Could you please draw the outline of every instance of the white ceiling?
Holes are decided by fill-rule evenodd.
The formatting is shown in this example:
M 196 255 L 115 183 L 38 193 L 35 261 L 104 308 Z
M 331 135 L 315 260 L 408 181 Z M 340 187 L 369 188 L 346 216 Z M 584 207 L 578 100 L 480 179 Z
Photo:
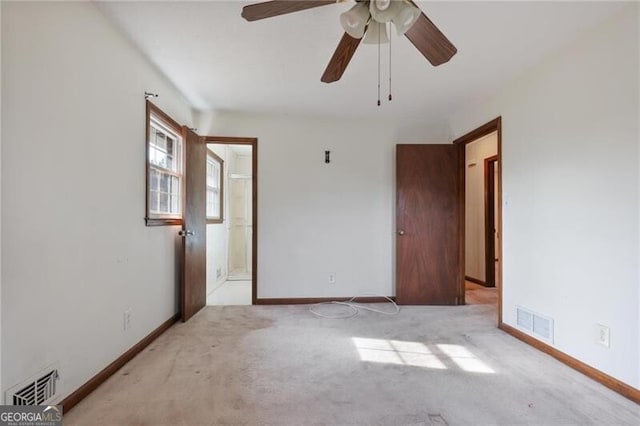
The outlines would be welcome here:
M 430 65 L 406 38 L 394 37 L 392 64 L 393 102 L 387 102 L 388 51 L 382 46 L 382 106 L 377 108 L 377 45 L 361 45 L 340 81 L 329 85 L 320 82 L 320 78 L 343 32 L 339 23 L 339 14 L 352 6 L 352 1 L 254 22 L 247 22 L 239 16 L 245 1 L 165 2 L 140 2 L 104 2 L 97 5 L 184 94 L 196 109 L 306 115 L 404 119 L 433 123 L 438 122 L 466 104 L 479 102 L 547 55 L 576 39 L 580 34 L 618 10 L 623 3 L 603 2 L 418 2 L 419 6 L 458 48 L 458 54 L 448 63 L 436 68 Z
M 209 146 L 213 145 L 222 146 L 226 146 L 233 152 L 237 155 L 242 156 L 251 156 L 252 154 L 252 146 L 250 145 L 233 145 L 225 144 L 227 145 L 215 144 L 208 144 Z

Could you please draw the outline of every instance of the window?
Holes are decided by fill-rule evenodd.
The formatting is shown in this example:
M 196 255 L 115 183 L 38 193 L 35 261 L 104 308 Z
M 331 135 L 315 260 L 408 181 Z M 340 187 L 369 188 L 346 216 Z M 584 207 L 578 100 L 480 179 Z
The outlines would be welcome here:
M 150 102 L 147 102 L 147 203 L 146 222 L 148 226 L 157 225 L 174 225 L 182 223 L 182 192 L 183 146 L 180 126 L 172 119 Z
M 207 223 L 223 223 L 223 160 L 212 151 L 208 150 L 207 161 L 206 176 L 207 208 L 206 206 Z

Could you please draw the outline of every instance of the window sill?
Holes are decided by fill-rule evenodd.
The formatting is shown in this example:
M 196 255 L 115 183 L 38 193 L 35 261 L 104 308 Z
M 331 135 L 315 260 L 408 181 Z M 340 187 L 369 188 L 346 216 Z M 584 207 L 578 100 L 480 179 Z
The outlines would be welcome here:
M 183 222 L 181 218 L 145 218 L 146 226 L 169 226 L 182 225 Z
M 222 218 L 218 219 L 213 219 L 207 218 L 206 223 L 209 224 L 221 224 L 223 223 L 223 219 Z

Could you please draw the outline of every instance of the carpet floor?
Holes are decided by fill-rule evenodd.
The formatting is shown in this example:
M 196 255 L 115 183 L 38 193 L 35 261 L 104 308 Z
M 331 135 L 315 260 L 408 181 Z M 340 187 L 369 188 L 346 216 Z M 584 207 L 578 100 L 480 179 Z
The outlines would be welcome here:
M 367 312 L 346 320 L 321 319 L 311 314 L 306 305 L 292 306 L 208 306 L 188 322 L 175 325 L 63 417 L 65 425 L 443 425 L 640 425 L 639 406 L 496 328 L 495 307 L 491 305 L 471 305 L 459 307 L 404 307 L 397 316 L 388 316 Z M 335 313 L 341 307 L 324 305 L 323 313 Z

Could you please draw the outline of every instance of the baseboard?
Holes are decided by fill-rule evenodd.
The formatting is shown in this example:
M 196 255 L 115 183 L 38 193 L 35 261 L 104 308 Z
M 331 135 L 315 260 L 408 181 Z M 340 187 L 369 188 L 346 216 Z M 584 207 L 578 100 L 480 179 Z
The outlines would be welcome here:
M 214 292 L 227 282 L 227 276 L 223 276 L 225 277 L 217 281 L 216 282 L 211 290 L 207 292 L 207 297 L 208 297 Z
M 180 314 L 176 314 L 167 320 L 110 364 L 68 396 L 60 403 L 63 407 L 63 413 L 67 413 L 83 399 L 97 388 L 122 367 L 167 330 L 180 319 Z
M 311 304 L 335 301 L 348 301 L 353 298 L 347 297 L 337 297 L 333 298 L 329 297 L 330 298 L 257 298 L 255 304 L 260 305 L 280 305 L 303 304 Z M 364 297 L 358 297 L 354 302 L 361 303 L 383 303 L 390 301 L 383 297 L 372 297 L 366 296 Z M 390 299 L 395 300 L 395 296 L 390 296 Z
M 485 281 L 469 276 L 466 276 L 465 274 L 465 280 L 487 287 L 489 287 Z
M 555 358 L 561 362 L 587 376 L 623 396 L 637 403 L 640 403 L 640 390 L 637 389 L 599 370 L 594 368 L 575 358 L 513 327 L 501 322 L 498 326 L 501 330 L 547 354 Z

